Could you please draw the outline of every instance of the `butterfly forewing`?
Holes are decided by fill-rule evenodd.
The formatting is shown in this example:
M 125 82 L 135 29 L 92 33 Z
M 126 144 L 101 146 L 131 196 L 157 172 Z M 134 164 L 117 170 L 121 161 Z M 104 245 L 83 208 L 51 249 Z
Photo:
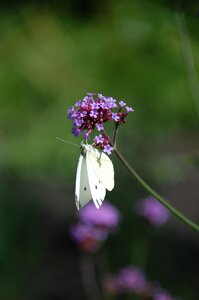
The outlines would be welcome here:
M 81 154 L 79 158 L 77 169 L 76 177 L 75 194 L 75 198 L 77 210 L 83 207 L 85 205 L 92 199 L 90 187 L 88 179 L 88 175 L 87 168 L 86 159 L 85 155 L 83 155 Z
M 111 191 L 114 187 L 114 170 L 112 162 L 106 154 L 94 148 L 93 146 L 89 145 L 89 150 L 88 148 L 87 155 L 89 160 L 95 173 L 102 184 L 107 190 Z

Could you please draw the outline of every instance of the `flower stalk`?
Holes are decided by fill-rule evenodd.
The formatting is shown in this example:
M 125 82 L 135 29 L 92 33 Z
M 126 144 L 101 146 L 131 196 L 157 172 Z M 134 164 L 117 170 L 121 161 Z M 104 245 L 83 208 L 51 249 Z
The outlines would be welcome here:
M 166 200 L 158 193 L 145 182 L 144 180 L 134 169 L 123 156 L 119 150 L 117 149 L 116 144 L 112 142 L 109 140 L 110 145 L 113 147 L 113 150 L 116 156 L 127 169 L 131 175 L 135 177 L 135 178 L 142 186 L 147 192 L 155 198 L 163 205 L 174 215 L 181 221 L 185 224 L 192 228 L 193 230 L 198 231 L 199 231 L 199 226 L 184 215 L 175 208 Z M 107 135 L 104 130 L 104 135 L 107 136 Z M 115 131 L 117 130 L 116 128 Z

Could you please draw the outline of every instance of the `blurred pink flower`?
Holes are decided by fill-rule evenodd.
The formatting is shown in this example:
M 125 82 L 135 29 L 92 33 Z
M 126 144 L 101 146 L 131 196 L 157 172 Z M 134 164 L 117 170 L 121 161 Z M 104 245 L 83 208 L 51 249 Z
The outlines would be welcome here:
M 116 207 L 115 207 L 107 201 L 104 201 L 102 206 L 98 209 L 100 210 L 96 209 L 95 205 L 91 202 L 79 211 L 79 218 L 82 222 L 95 226 L 107 229 L 112 231 L 112 230 L 116 229 L 120 221 L 120 213 Z
M 70 228 L 70 234 L 74 241 L 75 240 L 77 242 L 81 250 L 88 252 L 93 252 L 97 251 L 102 241 L 103 241 L 107 238 L 108 232 L 104 230 L 97 228 L 94 227 L 87 224 L 79 223 L 76 224 Z
M 153 300 L 174 300 L 174 298 L 170 295 L 166 291 L 162 289 L 159 289 L 155 291 L 153 296 Z
M 144 292 L 145 289 L 147 284 L 147 281 L 143 272 L 138 267 L 132 266 L 127 266 L 129 267 L 122 268 L 119 273 L 118 276 L 118 280 L 117 280 L 121 290 L 127 291 L 131 291 L 136 293 L 140 293 Z
M 96 252 L 100 247 L 103 241 L 107 239 L 109 233 L 115 230 L 119 224 L 120 218 L 120 214 L 118 210 L 112 205 L 109 202 L 105 201 L 102 207 L 98 210 L 93 203 L 89 203 L 83 208 L 79 211 L 78 216 L 78 222 L 72 226 L 69 231 L 72 239 L 76 242 L 81 250 L 89 252 Z

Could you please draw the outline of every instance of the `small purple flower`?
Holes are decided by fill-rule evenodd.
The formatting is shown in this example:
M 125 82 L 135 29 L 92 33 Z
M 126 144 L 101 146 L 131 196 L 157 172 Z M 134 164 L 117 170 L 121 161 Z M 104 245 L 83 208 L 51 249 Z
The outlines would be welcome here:
M 100 93 L 98 93 L 98 98 L 100 99 L 104 99 L 105 97 Z
M 75 104 L 76 107 L 81 105 L 81 100 L 78 100 Z
M 98 131 L 102 131 L 104 129 L 103 124 L 99 123 L 96 123 L 96 126 Z
M 84 133 L 84 138 L 86 141 L 89 140 L 90 136 L 90 132 L 88 131 Z
M 98 108 L 100 107 L 98 103 L 94 102 L 91 104 L 91 109 L 94 110 L 100 109 Z
M 117 114 L 118 113 L 112 113 L 112 119 L 116 122 L 118 122 L 120 118 L 119 117 Z
M 95 110 L 91 110 L 90 113 L 90 117 L 92 117 L 97 118 L 98 114 L 99 113 Z
M 101 107 L 102 109 L 107 110 L 109 109 L 109 102 L 108 104 L 106 100 L 105 102 L 102 102 Z
M 100 135 L 95 137 L 95 141 L 98 145 L 99 144 L 103 143 L 104 139 L 102 135 L 100 133 Z
M 118 275 L 118 283 L 121 289 L 125 291 L 131 291 L 137 293 L 143 293 L 147 285 L 147 282 L 145 277 L 142 271 L 137 267 L 133 266 L 129 266 L 122 269 L 120 271 Z
M 82 125 L 83 124 L 83 120 L 80 118 L 76 118 L 74 121 L 74 126 L 78 127 Z
M 77 137 L 80 135 L 81 131 L 80 129 L 73 127 L 72 130 L 72 134 Z
M 87 95 L 83 98 L 83 102 L 87 103 L 89 99 L 89 96 Z
M 132 107 L 126 106 L 126 111 L 129 112 L 133 112 L 134 110 Z
M 95 93 L 91 92 L 88 92 L 87 95 L 92 98 L 95 96 Z
M 85 111 L 81 111 L 80 113 L 80 117 L 83 118 L 87 115 L 87 112 Z
M 85 98 L 87 98 L 86 96 L 83 100 L 83 102 L 82 102 L 80 107 L 84 109 L 86 109 L 88 106 L 88 100 Z
M 116 229 L 119 223 L 120 219 L 120 214 L 118 210 L 112 205 L 109 202 L 105 201 L 101 207 L 100 210 L 97 210 L 94 204 L 90 203 L 84 207 L 83 207 L 79 213 L 79 217 L 82 222 L 95 226 L 108 229 L 108 230 L 112 230 Z
M 70 107 L 67 111 L 67 117 L 68 119 L 72 119 L 72 116 L 74 112 L 74 107 Z
M 103 151 L 109 155 L 110 155 L 113 149 L 113 147 L 111 147 L 108 143 L 106 146 L 105 144 Z
M 75 125 L 76 120 L 82 119 L 81 118 L 79 114 L 77 114 L 76 110 L 71 116 L 71 120 L 73 121 L 73 125 L 77 127 L 79 127 Z
M 127 104 L 123 101 L 120 101 L 119 104 L 121 107 L 125 107 L 126 105 Z
M 106 103 L 108 107 L 109 108 L 113 108 L 117 107 L 116 101 L 117 100 L 113 99 L 113 97 L 109 97 L 106 99 Z
M 167 209 L 160 203 L 154 198 L 151 196 L 148 197 L 139 201 L 137 205 L 137 211 L 139 215 L 144 217 L 145 218 L 154 226 L 159 226 L 163 224 L 167 221 L 169 217 L 169 213 Z

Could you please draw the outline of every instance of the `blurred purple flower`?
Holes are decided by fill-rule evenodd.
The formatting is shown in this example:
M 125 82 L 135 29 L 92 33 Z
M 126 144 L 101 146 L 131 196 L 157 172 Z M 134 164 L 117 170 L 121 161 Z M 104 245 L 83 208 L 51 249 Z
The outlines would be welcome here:
M 103 241 L 107 238 L 108 232 L 105 230 L 91 226 L 88 224 L 80 223 L 76 224 L 70 228 L 70 234 L 73 240 L 75 240 L 79 246 L 81 250 L 89 252 L 95 252 L 100 246 L 102 241 Z
M 78 213 L 78 222 L 72 226 L 69 230 L 70 235 L 72 239 L 76 242 L 80 249 L 87 252 L 96 252 L 101 246 L 103 241 L 107 239 L 109 233 L 117 228 L 120 220 L 120 213 L 116 208 L 106 201 L 105 201 L 103 205 L 100 210 L 97 210 L 94 204 L 90 202 Z
M 173 300 L 175 299 L 164 290 L 162 289 L 157 290 L 155 291 L 153 296 L 153 300 Z
M 129 266 L 122 269 L 120 271 L 118 275 L 118 283 L 120 287 L 123 291 L 131 291 L 137 293 L 143 293 L 147 285 L 147 281 L 144 274 L 143 273 L 138 267 L 133 266 Z
M 73 237 L 75 240 L 80 242 L 84 241 L 89 238 L 91 238 L 97 240 L 105 240 L 107 236 L 107 232 L 98 228 L 96 228 L 87 224 L 79 223 L 77 224 L 75 224 L 72 228 L 71 226 L 70 232 Z
M 145 218 L 149 221 L 151 225 L 155 226 L 159 226 L 163 224 L 167 221 L 169 217 L 169 213 L 167 209 L 153 197 L 150 196 L 146 198 L 139 201 L 136 208 L 139 215 Z
M 119 271 L 116 275 L 108 274 L 104 281 L 104 287 L 107 293 L 111 295 L 116 295 L 126 293 L 131 293 L 139 295 L 140 299 L 163 300 L 174 300 L 174 298 L 166 291 L 155 284 L 151 283 L 145 276 L 143 272 L 139 267 L 135 266 L 128 266 L 119 270 Z
M 105 228 L 108 230 L 112 230 L 116 229 L 119 223 L 120 219 L 120 214 L 118 210 L 112 205 L 108 202 L 106 200 L 98 211 L 93 203 L 91 203 L 91 202 L 79 211 L 79 217 L 82 222 L 95 226 L 103 228 Z

